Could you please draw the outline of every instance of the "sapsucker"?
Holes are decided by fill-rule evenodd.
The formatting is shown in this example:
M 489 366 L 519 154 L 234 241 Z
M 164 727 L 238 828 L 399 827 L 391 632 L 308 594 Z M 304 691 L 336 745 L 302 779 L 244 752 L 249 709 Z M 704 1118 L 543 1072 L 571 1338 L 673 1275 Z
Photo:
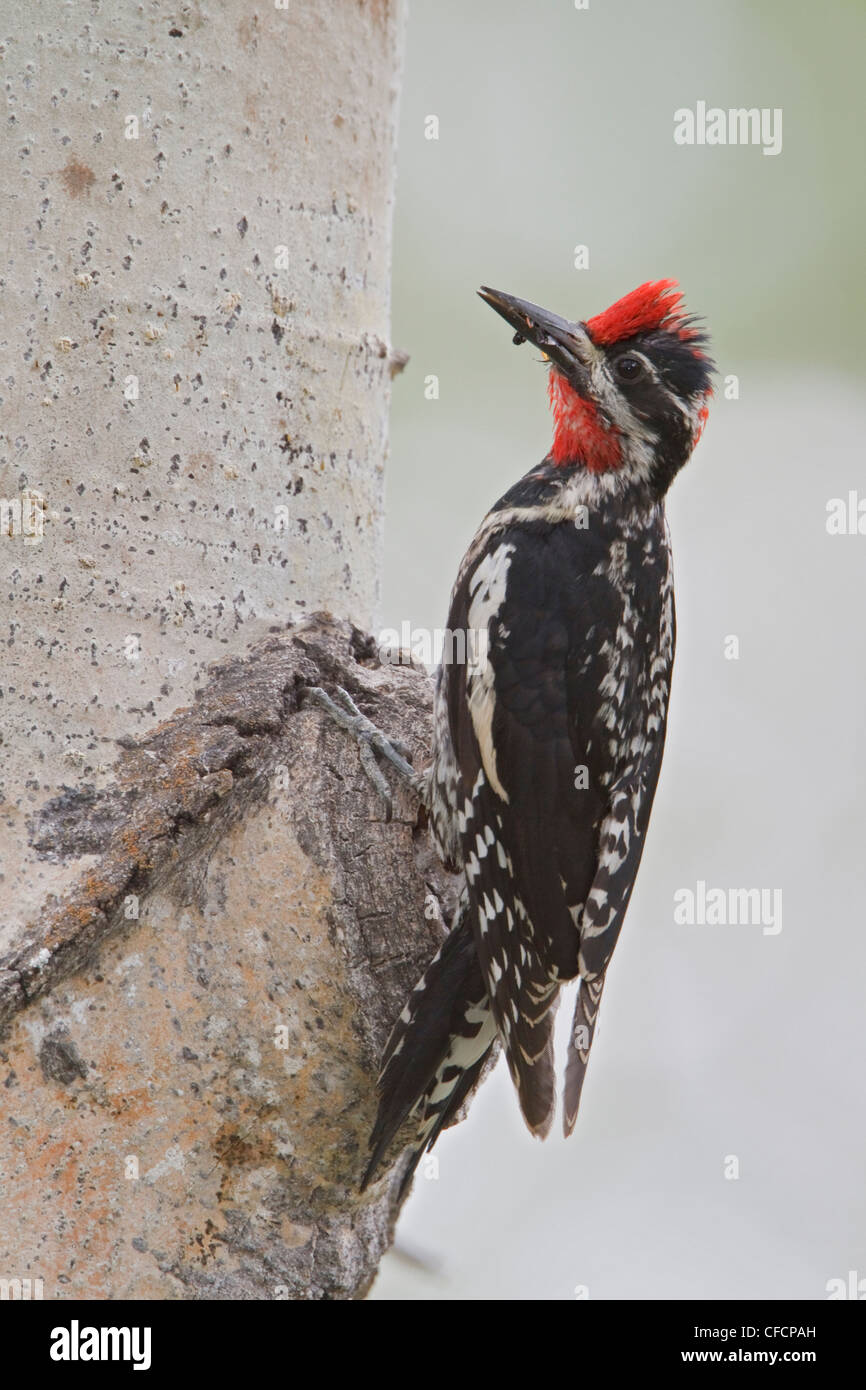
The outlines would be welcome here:
M 469 546 L 453 588 L 447 630 L 468 636 L 447 653 L 437 673 L 432 763 L 420 783 L 440 857 L 466 878 L 455 924 L 395 1024 L 383 1061 L 380 1103 L 366 1185 L 403 1120 L 414 1111 L 420 1126 L 404 1182 L 470 1091 L 497 1041 L 502 1043 L 526 1123 L 540 1137 L 549 1131 L 555 1107 L 552 1027 L 562 982 L 580 980 L 565 1069 L 563 1129 L 570 1134 L 575 1122 L 606 973 L 636 877 L 662 758 L 675 639 L 673 580 L 664 497 L 700 437 L 712 392 L 706 334 L 685 313 L 674 280 L 643 284 L 603 313 L 576 323 L 486 287 L 480 296 L 549 361 L 549 396 L 555 424 L 551 451 L 492 507 Z

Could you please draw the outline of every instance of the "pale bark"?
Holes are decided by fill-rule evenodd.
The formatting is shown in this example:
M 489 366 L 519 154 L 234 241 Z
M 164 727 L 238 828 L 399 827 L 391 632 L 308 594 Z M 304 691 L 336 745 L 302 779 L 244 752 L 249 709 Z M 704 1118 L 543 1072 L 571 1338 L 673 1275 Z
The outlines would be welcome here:
M 3 277 L 0 499 L 45 498 L 44 536 L 0 535 L 4 622 L 2 805 L 5 938 L 72 878 L 64 866 L 33 858 L 27 818 L 65 784 L 99 783 L 111 765 L 115 738 L 140 732 L 191 699 L 203 664 L 260 637 L 276 622 L 324 607 L 368 627 L 376 615 L 382 544 L 382 483 L 390 377 L 388 340 L 391 200 L 400 7 L 382 0 L 293 0 L 286 11 L 239 1 L 181 6 L 109 0 L 79 7 L 39 0 L 7 10 L 2 31 L 9 117 L 3 133 Z
M 97 1 L 80 9 L 39 1 L 5 17 L 3 61 L 12 118 L 5 135 L 1 500 L 7 501 L 0 556 L 7 624 L 2 683 L 0 1016 L 6 1121 L 0 1131 L 0 1270 L 44 1281 L 45 1297 L 352 1297 L 364 1291 L 390 1238 L 397 1198 L 389 1176 L 362 1201 L 356 1191 L 374 1100 L 375 1059 L 404 994 L 439 939 L 448 892 L 403 791 L 391 826 L 347 739 L 297 702 L 304 683 L 344 681 L 372 716 L 426 757 L 430 685 L 422 672 L 378 667 L 371 648 L 352 625 L 298 624 L 303 614 L 324 608 L 367 629 L 375 619 L 381 570 L 382 488 L 390 378 L 400 359 L 389 347 L 390 217 L 402 8 L 398 0 L 291 0 L 289 7 Z M 44 535 L 28 536 L 11 504 L 44 498 Z
M 44 809 L 40 832 L 71 858 L 99 843 L 98 867 L 0 963 L 0 1019 L 6 1124 L 0 1132 L 1 1267 L 22 1278 L 42 1278 L 47 1297 L 352 1297 L 364 1293 L 388 1244 L 399 1204 L 393 1167 L 362 1199 L 358 1192 L 375 1105 L 376 1065 L 393 1019 L 440 941 L 454 891 L 433 857 L 414 796 L 396 786 L 391 823 L 350 739 L 301 699 L 304 685 L 342 685 L 372 719 L 408 744 L 419 766 L 429 749 L 431 680 L 414 668 L 379 666 L 374 644 L 349 624 L 318 617 L 215 667 L 195 704 L 122 752 L 111 783 L 100 794 L 69 793 Z

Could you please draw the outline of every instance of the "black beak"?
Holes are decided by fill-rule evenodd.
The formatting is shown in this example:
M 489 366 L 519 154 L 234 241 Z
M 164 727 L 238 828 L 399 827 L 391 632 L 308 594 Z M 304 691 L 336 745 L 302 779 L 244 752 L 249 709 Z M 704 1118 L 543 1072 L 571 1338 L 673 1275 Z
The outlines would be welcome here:
M 584 326 L 580 323 L 569 321 L 532 303 L 487 287 L 482 287 L 477 293 L 516 330 L 514 340 L 516 344 L 527 340 L 540 349 L 562 372 L 579 386 L 587 380 L 593 356 L 593 346 Z

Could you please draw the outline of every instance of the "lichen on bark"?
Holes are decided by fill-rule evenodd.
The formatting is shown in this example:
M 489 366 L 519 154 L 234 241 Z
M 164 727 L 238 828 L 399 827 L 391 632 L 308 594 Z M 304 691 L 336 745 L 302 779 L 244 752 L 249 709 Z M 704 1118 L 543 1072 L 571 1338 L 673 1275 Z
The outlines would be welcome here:
M 28 1204 L 34 1221 L 2 1231 L 2 1266 L 38 1274 L 56 1297 L 356 1297 L 365 1291 L 391 1238 L 398 1205 L 399 1146 L 384 1177 L 363 1197 L 357 1189 L 374 1112 L 377 1061 L 394 1017 L 440 941 L 454 903 L 454 885 L 434 858 L 417 798 L 395 785 L 393 821 L 362 769 L 355 744 L 301 699 L 306 685 L 344 686 L 372 720 L 406 743 L 420 767 L 429 751 L 431 680 L 417 667 L 380 666 L 373 642 L 352 626 L 319 616 L 214 667 L 196 702 L 120 752 L 105 796 L 117 817 L 98 863 L 0 962 L 0 1016 L 7 1115 L 0 1192 L 4 1211 Z M 106 825 L 98 797 L 57 803 L 70 858 Z

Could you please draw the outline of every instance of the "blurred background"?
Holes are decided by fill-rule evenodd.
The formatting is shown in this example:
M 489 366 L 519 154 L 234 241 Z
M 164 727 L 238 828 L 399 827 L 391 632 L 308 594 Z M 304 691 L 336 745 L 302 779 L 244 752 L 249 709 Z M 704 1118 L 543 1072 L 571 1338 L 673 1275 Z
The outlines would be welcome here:
M 705 437 L 668 499 L 676 566 L 679 635 L 667 752 L 640 877 L 611 969 L 576 1134 L 538 1144 L 525 1130 L 503 1065 L 478 1093 L 468 1120 L 438 1141 L 438 1174 L 420 1170 L 373 1299 L 826 1298 L 828 1280 L 866 1279 L 866 1072 L 863 794 L 866 534 L 827 534 L 828 502 L 857 492 L 866 513 L 862 133 L 866 8 L 857 0 L 812 5 L 781 0 L 594 0 L 582 11 L 569 0 L 411 0 L 396 205 L 393 340 L 412 360 L 394 385 L 382 626 L 444 627 L 451 583 L 468 540 L 490 504 L 549 448 L 545 367 L 473 293 L 484 282 L 578 319 L 592 315 L 644 280 L 673 276 L 711 329 L 720 378 Z M 673 111 L 697 105 L 782 109 L 782 151 L 773 157 L 757 146 L 677 146 Z M 760 925 L 677 925 L 673 894 L 702 880 L 710 887 L 782 890 L 782 931 L 765 935 Z M 587 247 L 589 268 L 574 268 L 576 246 Z M 438 377 L 438 400 L 424 397 L 427 377 Z M 725 399 L 726 377 L 737 377 L 738 398 Z M 727 638 L 738 638 L 738 659 L 725 657 Z

